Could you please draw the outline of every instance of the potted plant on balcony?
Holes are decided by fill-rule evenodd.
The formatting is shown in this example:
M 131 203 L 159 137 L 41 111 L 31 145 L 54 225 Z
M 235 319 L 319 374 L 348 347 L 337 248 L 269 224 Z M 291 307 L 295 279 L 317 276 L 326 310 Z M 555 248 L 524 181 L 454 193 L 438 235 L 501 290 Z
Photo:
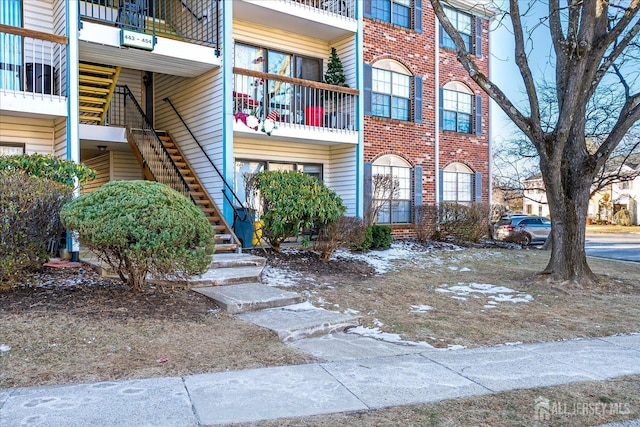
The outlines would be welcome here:
M 349 87 L 346 80 L 342 63 L 337 53 L 336 48 L 332 47 L 330 56 L 326 72 L 324 76 L 324 82 L 331 85 L 343 87 Z M 333 127 L 338 127 L 342 128 L 346 127 L 347 119 L 346 114 L 339 108 L 342 103 L 337 93 L 334 93 L 332 97 L 332 102 L 330 106 L 332 110 L 328 116 L 330 119 L 330 125 Z

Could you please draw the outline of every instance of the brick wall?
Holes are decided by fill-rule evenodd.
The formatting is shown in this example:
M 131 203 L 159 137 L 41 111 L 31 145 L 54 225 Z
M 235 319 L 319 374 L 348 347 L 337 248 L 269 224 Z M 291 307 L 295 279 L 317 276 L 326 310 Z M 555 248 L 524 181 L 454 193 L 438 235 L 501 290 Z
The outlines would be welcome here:
M 482 173 L 483 202 L 488 202 L 489 167 L 488 122 L 489 99 L 471 80 L 461 65 L 457 62 L 455 52 L 440 48 L 440 79 L 436 85 L 435 78 L 436 65 L 435 61 L 436 23 L 435 15 L 428 2 L 423 2 L 423 33 L 417 33 L 413 30 L 366 18 L 364 20 L 364 62 L 370 64 L 383 59 L 393 59 L 405 66 L 412 74 L 423 77 L 423 99 L 422 124 L 369 116 L 364 117 L 364 162 L 370 162 L 385 154 L 395 154 L 405 159 L 413 166 L 421 165 L 423 169 L 422 188 L 417 190 L 422 191 L 423 205 L 434 205 L 436 200 L 435 190 L 436 170 L 435 138 L 437 127 L 435 112 L 438 88 L 450 81 L 464 82 L 475 94 L 482 95 L 482 136 L 440 131 L 440 169 L 452 162 L 460 162 L 469 166 L 473 171 Z M 488 22 L 483 21 L 483 57 L 478 60 L 483 73 L 488 73 Z M 411 226 L 394 226 L 394 237 L 413 237 Z

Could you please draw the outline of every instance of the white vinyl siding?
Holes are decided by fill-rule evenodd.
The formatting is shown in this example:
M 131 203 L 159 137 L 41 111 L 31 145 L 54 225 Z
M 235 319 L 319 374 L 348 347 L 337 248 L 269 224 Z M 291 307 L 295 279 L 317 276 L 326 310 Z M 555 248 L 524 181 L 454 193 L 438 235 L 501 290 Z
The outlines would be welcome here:
M 223 205 L 222 182 L 209 161 L 203 154 L 169 105 L 161 100 L 168 97 L 174 105 L 218 169 L 222 172 L 223 140 L 222 90 L 222 70 L 213 70 L 195 78 L 184 78 L 158 74 L 154 74 L 154 96 L 157 101 L 155 105 L 155 127 L 160 130 L 168 131 L 173 137 L 206 190 L 221 210 Z
M 25 154 L 32 154 L 36 153 L 43 154 L 54 154 L 53 150 L 54 138 L 54 123 L 52 119 L 40 119 L 12 116 L 4 115 L 0 115 L 0 142 L 25 144 Z
M 321 59 L 323 64 L 323 73 L 325 72 L 332 47 L 335 47 L 343 65 L 347 83 L 351 87 L 356 87 L 356 59 L 355 36 L 348 36 L 336 41 L 331 44 L 298 34 L 242 21 L 234 20 L 233 37 L 235 42 L 268 48 L 272 50 Z
M 23 0 L 24 28 L 30 29 L 52 34 L 54 33 L 53 16 L 53 4 L 52 0 Z
M 94 170 L 97 176 L 96 179 L 90 182 L 83 188 L 82 193 L 88 193 L 111 181 L 138 180 L 143 179 L 140 165 L 132 152 L 122 151 L 110 151 L 92 158 L 84 160 L 82 163 Z
M 143 179 L 141 167 L 133 152 L 129 151 L 110 151 L 111 159 L 111 172 L 110 179 L 111 181 L 134 180 L 139 180 Z
M 119 85 L 124 85 L 128 86 L 131 91 L 133 95 L 140 105 L 144 108 L 144 100 L 142 96 L 142 72 L 139 70 L 130 69 L 126 68 L 122 68 L 119 75 L 117 83 Z
M 324 146 L 309 144 L 289 143 L 271 139 L 267 142 L 236 138 L 234 142 L 234 154 L 235 160 L 251 160 L 281 163 L 314 164 L 323 164 L 322 178 L 324 183 L 341 197 L 347 209 L 346 215 L 355 215 L 356 193 L 356 146 Z
M 57 158 L 67 159 L 67 118 L 60 118 L 55 120 L 54 131 L 54 153 Z
M 325 176 L 330 177 L 326 181 L 329 187 L 335 191 L 342 199 L 344 204 L 347 208 L 345 215 L 352 216 L 356 216 L 356 188 L 357 184 L 356 165 L 356 160 L 357 148 L 354 146 L 332 146 L 330 149 L 330 162 L 325 171 Z
M 85 194 L 91 192 L 110 181 L 110 153 L 105 153 L 103 154 L 83 161 L 82 163 L 96 172 L 96 178 L 93 180 L 88 182 L 81 190 L 81 194 Z

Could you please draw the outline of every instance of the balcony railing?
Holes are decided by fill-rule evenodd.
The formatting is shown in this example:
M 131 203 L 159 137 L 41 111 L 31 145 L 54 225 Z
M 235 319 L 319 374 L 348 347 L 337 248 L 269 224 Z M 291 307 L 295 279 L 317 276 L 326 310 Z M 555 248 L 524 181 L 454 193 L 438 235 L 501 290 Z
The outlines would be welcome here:
M 218 5 L 217 0 L 81 0 L 79 8 L 80 17 L 111 24 L 141 32 L 183 40 L 198 44 L 215 47 L 219 47 L 218 28 Z
M 350 18 L 356 18 L 355 4 L 356 0 L 283 0 L 292 3 L 302 4 L 305 6 Z
M 234 68 L 234 113 L 237 119 L 242 118 L 246 120 L 246 115 L 255 116 L 259 119 L 271 118 L 279 125 L 320 128 L 344 131 L 357 131 L 356 108 L 359 91 L 352 89 L 330 85 L 323 83 L 242 69 Z
M 0 24 L 0 90 L 22 92 L 41 95 L 57 95 L 66 96 L 66 87 L 63 70 L 66 65 L 66 53 L 67 37 L 16 27 Z

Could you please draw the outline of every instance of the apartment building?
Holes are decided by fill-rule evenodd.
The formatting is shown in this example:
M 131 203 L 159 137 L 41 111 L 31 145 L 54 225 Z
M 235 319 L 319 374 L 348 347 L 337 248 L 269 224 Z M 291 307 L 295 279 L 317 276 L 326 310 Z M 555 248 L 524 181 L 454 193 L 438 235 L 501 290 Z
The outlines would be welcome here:
M 373 200 L 365 202 L 383 204 L 378 221 L 392 225 L 395 236 L 412 236 L 416 211 L 422 206 L 432 206 L 440 202 L 454 202 L 466 204 L 489 202 L 489 167 L 490 163 L 488 99 L 456 60 L 455 45 L 439 24 L 429 2 L 418 0 L 365 0 L 363 9 L 364 130 L 365 192 Z M 491 12 L 476 2 L 451 1 L 444 10 L 465 41 L 469 52 L 475 55 L 483 73 L 489 73 L 488 26 Z M 371 187 L 371 175 L 391 175 L 396 186 L 392 192 L 378 191 Z M 382 196 L 385 200 L 376 200 L 376 195 Z
M 401 198 L 390 201 L 380 220 L 407 229 L 416 206 L 451 200 L 466 202 L 488 199 L 488 102 L 465 75 L 438 29 L 432 9 L 417 0 L 4 0 L 0 4 L 0 154 L 43 153 L 80 161 L 97 171 L 98 177 L 85 192 L 112 180 L 148 179 L 162 182 L 191 198 L 202 209 L 218 232 L 218 250 L 233 250 L 242 244 L 232 230 L 237 208 L 246 202 L 244 177 L 259 170 L 299 170 L 317 177 L 342 196 L 349 215 L 362 216 L 371 197 L 370 186 L 372 174 L 389 173 L 402 181 Z M 460 33 L 470 33 L 470 47 L 487 61 L 487 18 L 465 2 L 456 2 L 451 16 L 460 16 Z M 342 63 L 346 83 L 336 86 L 323 83 L 333 49 Z

